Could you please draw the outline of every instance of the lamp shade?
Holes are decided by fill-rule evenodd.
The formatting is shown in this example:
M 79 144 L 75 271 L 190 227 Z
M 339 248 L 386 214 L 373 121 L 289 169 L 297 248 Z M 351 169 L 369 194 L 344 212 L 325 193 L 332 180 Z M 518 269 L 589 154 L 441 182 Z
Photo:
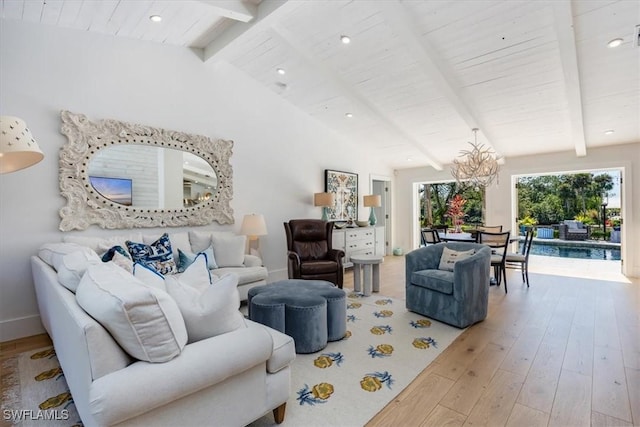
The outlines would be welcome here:
M 8 116 L 0 116 L 0 173 L 10 173 L 30 166 L 42 160 L 44 156 L 38 145 L 23 120 L 16 117 Z
M 241 234 L 249 236 L 258 236 L 267 235 L 267 229 L 264 217 L 262 214 L 250 214 L 244 216 L 243 221 L 241 227 Z
M 379 195 L 364 195 L 363 198 L 364 206 L 367 207 L 380 207 L 381 205 L 381 196 Z
M 333 193 L 324 192 L 322 193 L 315 193 L 314 196 L 314 206 L 329 207 L 334 205 L 335 201 L 335 194 Z

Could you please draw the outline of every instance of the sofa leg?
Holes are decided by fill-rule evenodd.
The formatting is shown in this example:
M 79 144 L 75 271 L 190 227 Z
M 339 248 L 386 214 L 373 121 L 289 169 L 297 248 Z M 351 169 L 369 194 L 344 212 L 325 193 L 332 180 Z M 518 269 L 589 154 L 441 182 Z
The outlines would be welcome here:
M 286 402 L 274 409 L 273 410 L 273 414 L 275 421 L 277 424 L 281 424 L 284 420 L 286 407 Z

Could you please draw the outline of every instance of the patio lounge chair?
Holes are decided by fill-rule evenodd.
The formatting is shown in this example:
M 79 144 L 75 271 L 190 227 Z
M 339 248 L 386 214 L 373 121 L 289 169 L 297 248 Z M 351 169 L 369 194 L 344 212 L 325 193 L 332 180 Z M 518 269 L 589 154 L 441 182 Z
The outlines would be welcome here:
M 590 227 L 586 225 L 579 221 L 573 220 L 566 220 L 561 224 L 559 226 L 559 238 L 563 240 L 586 240 L 590 238 Z

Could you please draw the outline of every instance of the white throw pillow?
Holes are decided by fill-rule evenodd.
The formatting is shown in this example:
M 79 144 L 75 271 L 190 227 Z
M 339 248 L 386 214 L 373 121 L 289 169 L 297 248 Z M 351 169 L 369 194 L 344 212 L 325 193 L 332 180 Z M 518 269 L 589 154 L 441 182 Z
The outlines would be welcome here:
M 91 250 L 87 251 L 78 251 L 67 254 L 63 256 L 58 266 L 57 271 L 58 279 L 63 286 L 75 293 L 81 279 L 89 266 L 93 264 L 99 264 L 103 263 L 96 253 Z
M 128 272 L 129 273 L 133 274 L 133 261 L 129 258 L 122 254 L 118 252 L 115 252 L 111 261 L 118 266 L 122 268 Z
M 188 342 L 191 343 L 235 330 L 246 326 L 243 316 L 239 310 L 240 300 L 237 288 L 238 276 L 234 274 L 227 274 L 201 292 L 191 286 L 181 282 L 181 277 L 167 277 L 167 290 L 176 302 L 182 314 L 188 333 Z
M 446 247 L 443 247 L 443 250 L 439 265 L 439 270 L 454 271 L 455 262 L 471 257 L 475 252 L 474 248 L 466 251 L 457 251 L 450 249 Z
M 142 234 L 139 232 L 132 232 L 126 235 L 106 237 L 67 236 L 63 236 L 63 240 L 66 242 L 70 242 L 89 247 L 95 251 L 100 257 L 111 248 L 115 246 L 120 246 L 125 249 L 127 249 L 126 242 L 127 240 L 136 241 L 142 241 Z
M 166 292 L 165 277 L 156 270 L 152 266 L 137 262 L 133 263 L 132 274 L 138 279 L 146 285 L 162 291 Z
M 150 362 L 166 362 L 179 355 L 186 344 L 187 334 L 183 318 L 176 303 L 167 293 L 146 285 L 121 268 L 110 262 L 90 266 L 78 285 L 76 299 L 79 305 L 91 316 L 104 326 L 123 349 L 134 358 Z
M 240 235 L 225 236 L 213 235 L 211 239 L 213 245 L 213 249 L 216 262 L 219 268 L 228 267 L 244 267 L 244 261 L 246 242 L 246 236 Z
M 196 257 L 193 263 L 192 263 L 186 268 L 184 272 L 179 275 L 178 280 L 181 283 L 192 287 L 201 293 L 211 286 L 212 282 L 212 277 L 208 266 L 207 255 L 204 253 L 200 253 Z

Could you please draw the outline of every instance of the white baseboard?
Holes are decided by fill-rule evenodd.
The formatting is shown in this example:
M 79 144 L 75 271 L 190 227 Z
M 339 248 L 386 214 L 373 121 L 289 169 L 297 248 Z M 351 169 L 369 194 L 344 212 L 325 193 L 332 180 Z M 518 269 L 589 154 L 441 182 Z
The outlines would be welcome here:
M 43 326 L 39 315 L 28 316 L 0 321 L 0 342 L 3 342 L 31 336 L 41 334 L 46 332 Z

